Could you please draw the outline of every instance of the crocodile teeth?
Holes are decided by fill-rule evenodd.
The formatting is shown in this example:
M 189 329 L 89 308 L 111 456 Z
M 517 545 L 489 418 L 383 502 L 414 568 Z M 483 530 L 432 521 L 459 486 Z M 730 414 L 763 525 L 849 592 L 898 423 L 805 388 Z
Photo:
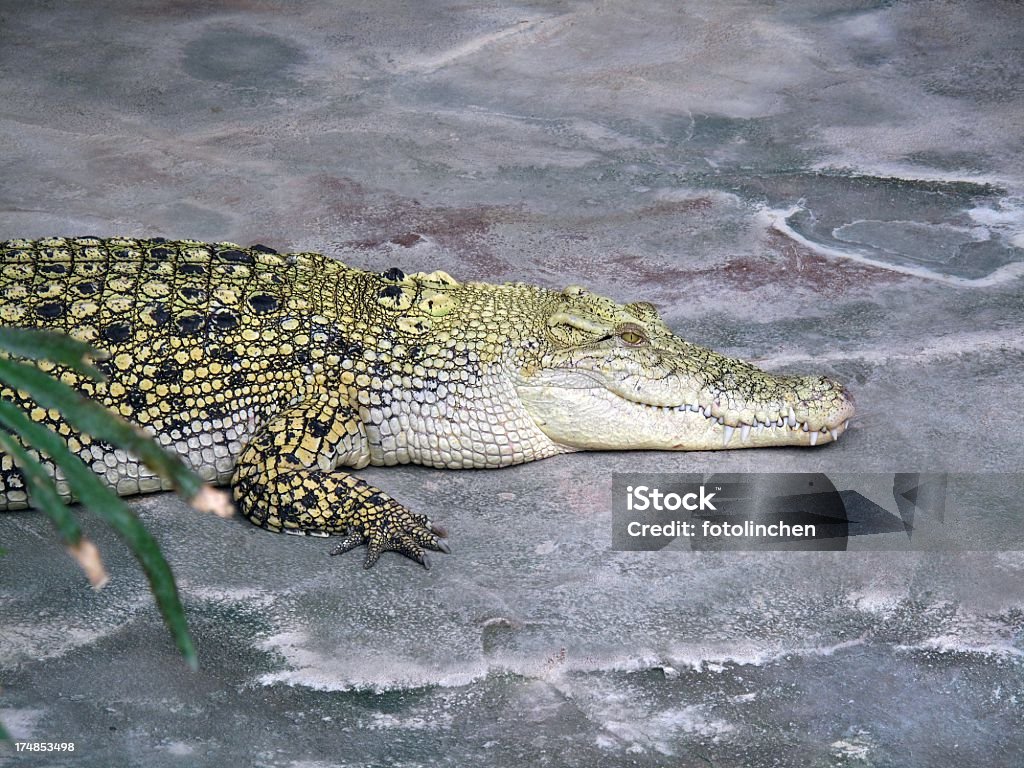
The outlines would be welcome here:
M 730 426 L 724 426 L 723 446 L 727 446 L 731 440 L 736 429 Z
M 662 406 L 663 409 L 698 413 L 705 418 L 723 427 L 723 446 L 728 446 L 732 440 L 736 430 L 740 429 L 740 441 L 745 444 L 749 442 L 752 426 L 759 436 L 765 429 L 782 428 L 786 427 L 808 433 L 810 446 L 815 446 L 822 435 L 828 433 L 833 441 L 837 441 L 850 424 L 848 419 L 839 427 L 831 428 L 823 427 L 819 430 L 811 430 L 809 422 L 797 421 L 795 410 L 789 405 L 787 414 L 780 413 L 776 419 L 763 421 L 755 418 L 752 424 L 741 423 L 736 427 L 725 425 L 725 417 L 712 415 L 712 406 L 703 406 L 696 403 L 687 403 L 679 406 Z

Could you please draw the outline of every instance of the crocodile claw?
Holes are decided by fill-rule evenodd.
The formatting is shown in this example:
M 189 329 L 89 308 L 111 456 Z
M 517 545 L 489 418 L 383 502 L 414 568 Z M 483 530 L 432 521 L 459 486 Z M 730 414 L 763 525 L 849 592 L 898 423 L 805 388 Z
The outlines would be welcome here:
M 354 531 L 346 536 L 343 540 L 330 550 L 329 554 L 332 556 L 343 554 L 359 546 L 364 542 L 365 538 L 361 533 Z
M 365 532 L 353 526 L 345 534 L 343 539 L 328 552 L 332 556 L 344 554 L 366 543 L 368 552 L 363 567 L 368 569 L 375 565 L 381 554 L 386 551 L 394 551 L 419 563 L 429 570 L 431 564 L 426 549 L 450 554 L 451 550 L 447 543 L 440 537 L 445 534 L 445 530 L 431 525 L 425 516 L 407 514 L 398 520 L 382 523 L 370 530 Z

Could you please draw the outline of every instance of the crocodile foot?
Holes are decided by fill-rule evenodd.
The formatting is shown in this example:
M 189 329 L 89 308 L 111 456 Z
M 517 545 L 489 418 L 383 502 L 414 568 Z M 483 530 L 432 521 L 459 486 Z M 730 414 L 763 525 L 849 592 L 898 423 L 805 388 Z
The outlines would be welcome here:
M 331 556 L 343 554 L 364 544 L 368 547 L 364 568 L 372 567 L 384 551 L 395 551 L 419 563 L 429 570 L 430 562 L 426 549 L 450 554 L 450 548 L 443 538 L 448 534 L 443 528 L 432 525 L 426 516 L 413 514 L 396 502 L 389 500 L 389 504 L 377 510 L 372 519 L 364 523 L 350 525 L 342 541 L 329 551 Z

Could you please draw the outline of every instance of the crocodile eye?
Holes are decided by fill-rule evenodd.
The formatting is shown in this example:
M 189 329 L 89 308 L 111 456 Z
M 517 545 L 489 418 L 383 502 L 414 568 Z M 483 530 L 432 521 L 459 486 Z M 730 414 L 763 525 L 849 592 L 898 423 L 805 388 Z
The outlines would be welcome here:
M 626 343 L 633 346 L 641 345 L 647 341 L 646 337 L 639 329 L 631 327 L 621 329 L 618 336 Z

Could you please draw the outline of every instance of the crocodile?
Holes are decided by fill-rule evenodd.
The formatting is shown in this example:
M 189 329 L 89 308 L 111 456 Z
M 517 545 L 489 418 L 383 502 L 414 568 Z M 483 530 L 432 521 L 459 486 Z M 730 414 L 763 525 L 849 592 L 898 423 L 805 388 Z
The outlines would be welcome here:
M 839 439 L 854 412 L 853 400 L 842 384 L 823 376 L 776 375 L 674 336 L 650 302 L 621 303 L 574 285 L 558 291 L 523 283 L 459 282 L 443 271 L 407 274 L 395 267 L 382 272 L 363 271 L 318 253 L 281 254 L 264 246 L 132 238 L 60 237 L 0 243 L 0 325 L 59 330 L 105 351 L 105 381 L 95 382 L 54 364 L 42 364 L 67 383 L 137 424 L 211 483 L 228 484 L 238 511 L 268 531 L 341 537 L 333 555 L 367 544 L 366 568 L 392 550 L 429 567 L 428 550 L 449 552 L 443 530 L 349 470 L 410 463 L 442 468 L 496 468 L 589 449 L 715 450 L 748 447 L 823 445 Z M 70 449 L 122 496 L 164 490 L 166 484 L 131 455 L 74 430 L 59 417 L 6 387 L 1 394 L 64 436 Z M 9 455 L 0 455 L 0 510 L 27 507 L 26 481 Z M 57 486 L 65 500 L 73 499 L 59 472 Z

